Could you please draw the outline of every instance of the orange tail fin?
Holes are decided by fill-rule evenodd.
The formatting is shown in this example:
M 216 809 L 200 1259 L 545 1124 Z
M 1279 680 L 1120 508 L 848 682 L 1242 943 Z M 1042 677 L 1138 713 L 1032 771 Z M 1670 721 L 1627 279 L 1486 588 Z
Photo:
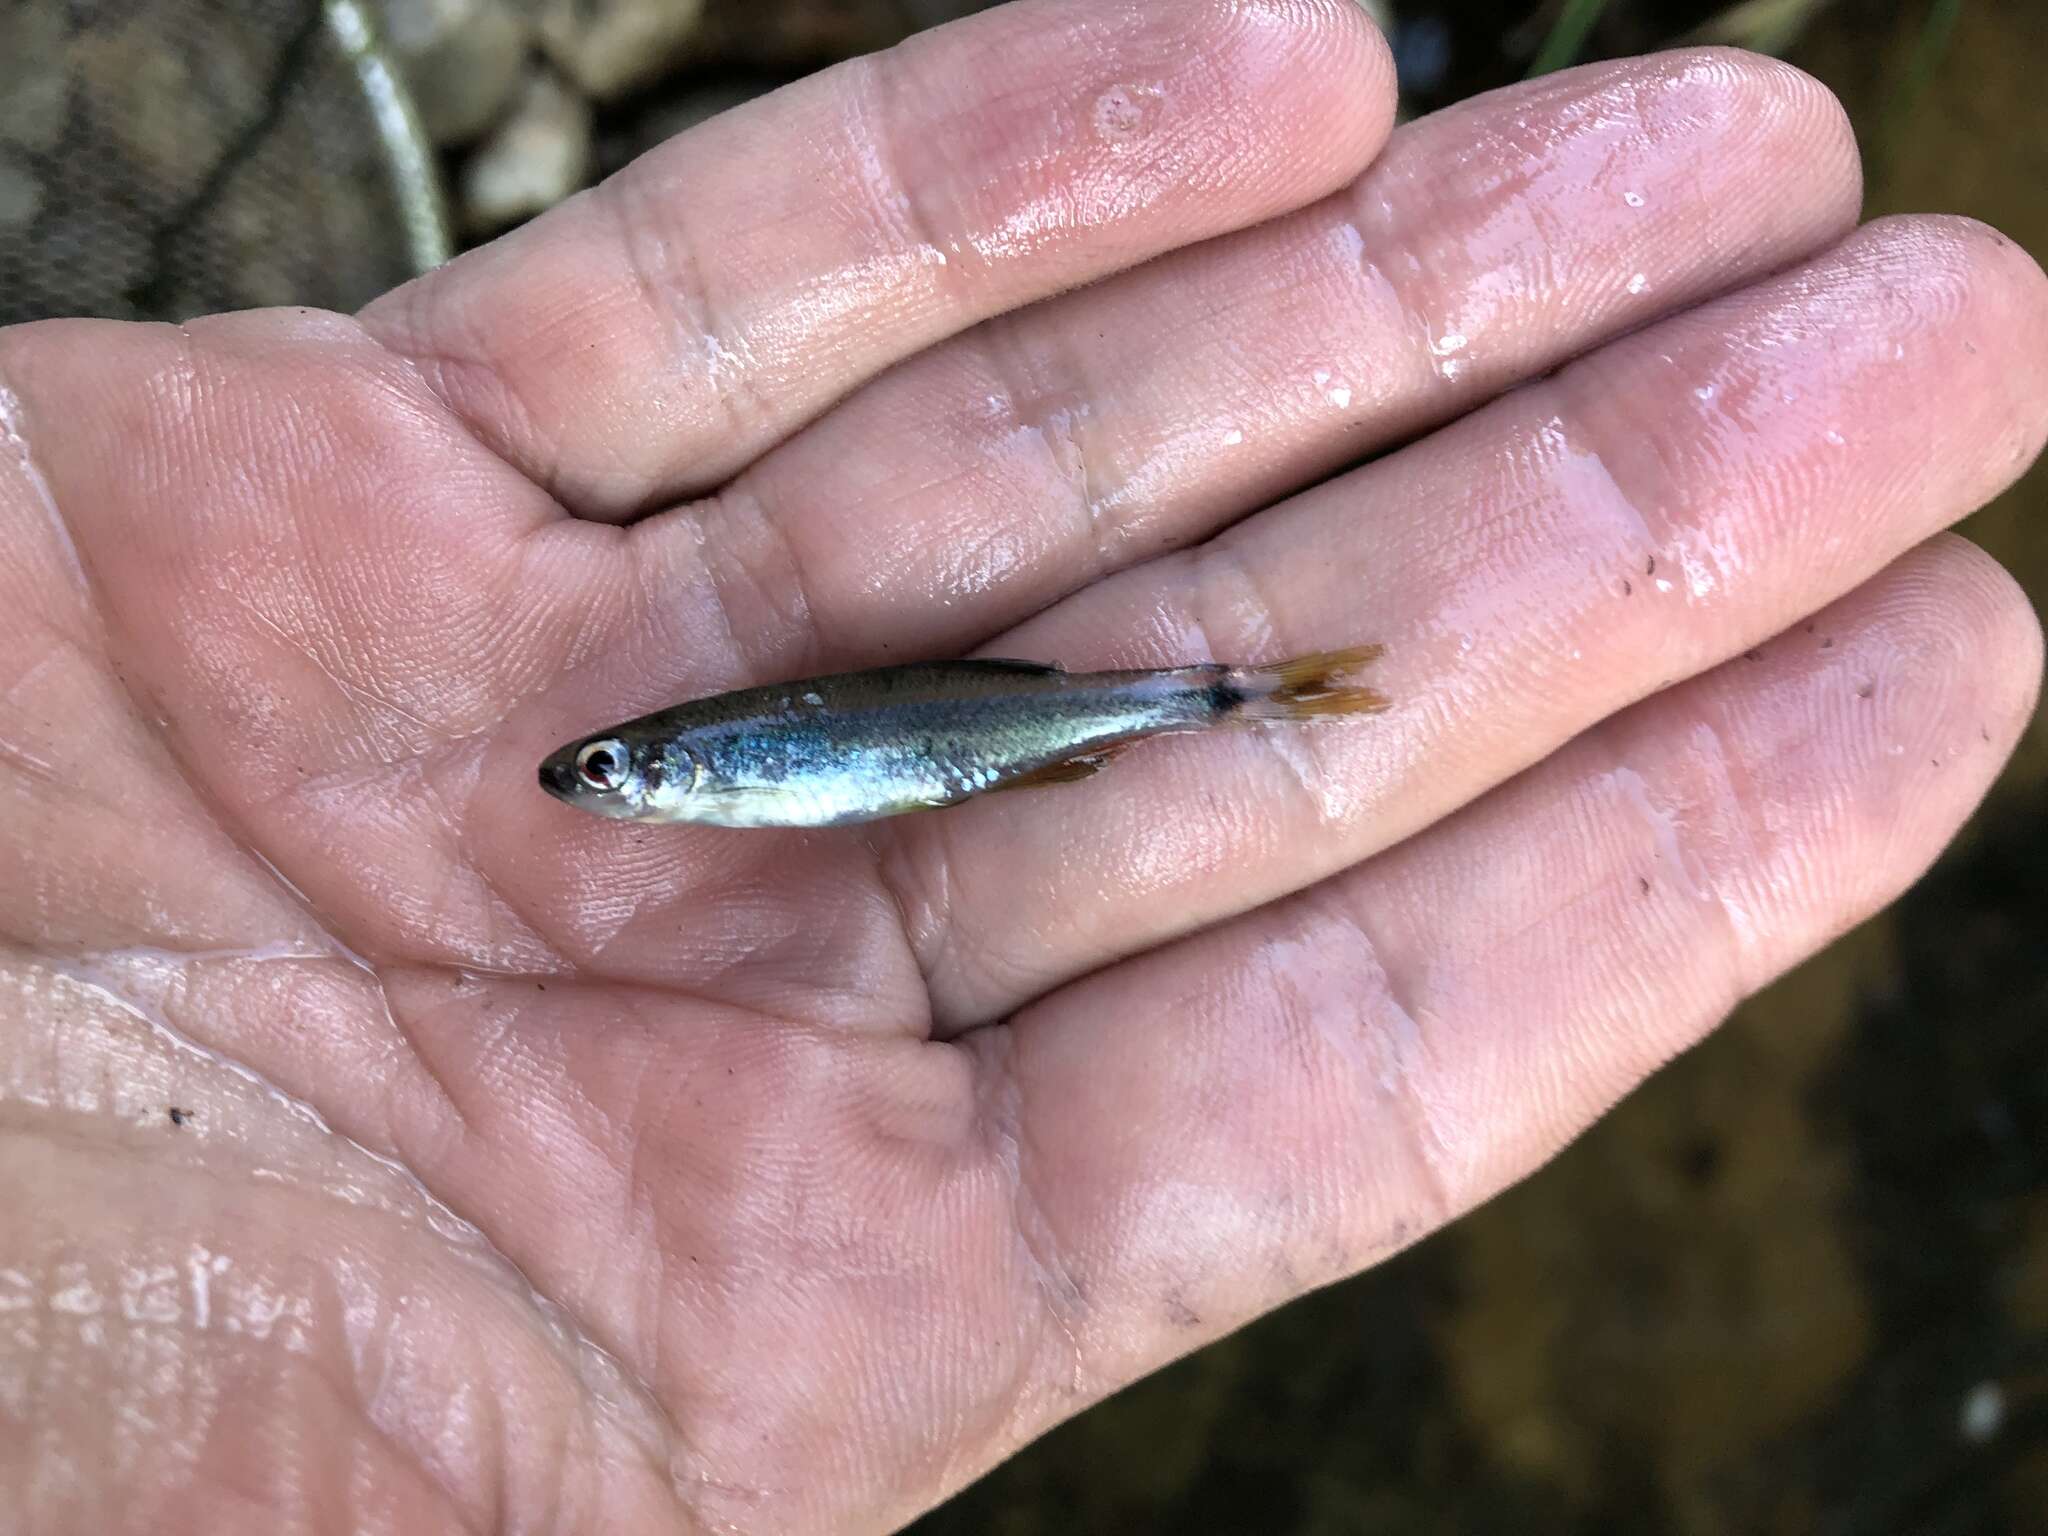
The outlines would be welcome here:
M 1379 712 L 1389 707 L 1389 698 L 1373 688 L 1338 686 L 1333 679 L 1369 665 L 1384 654 L 1384 645 L 1374 644 L 1314 654 L 1267 666 L 1234 669 L 1229 678 L 1246 696 L 1233 717 L 1250 721 L 1296 720 Z

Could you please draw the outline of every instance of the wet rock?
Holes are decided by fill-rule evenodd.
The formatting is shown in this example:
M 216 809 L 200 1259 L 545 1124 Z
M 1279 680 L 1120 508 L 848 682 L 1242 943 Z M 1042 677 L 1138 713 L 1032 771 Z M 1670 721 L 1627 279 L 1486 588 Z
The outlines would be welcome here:
M 6 59 L 4 87 L 0 87 L 0 142 L 31 150 L 45 150 L 55 146 L 64 126 L 70 83 L 70 61 L 65 19 L 55 6 L 16 5 L 0 8 L 0 59 Z
M 532 37 L 526 9 L 504 0 L 379 0 L 382 40 L 403 73 L 429 137 L 441 145 L 464 143 L 480 135 L 504 112 L 518 87 L 522 65 Z
M 42 205 L 43 196 L 41 183 L 27 163 L 0 151 L 0 231 L 24 228 L 34 220 Z
M 703 0 L 539 0 L 537 24 L 540 41 L 548 56 L 581 91 L 600 101 L 613 99 L 654 80 L 682 56 L 702 15 Z
M 276 56 L 270 38 L 253 29 L 230 32 L 194 28 L 164 30 L 146 14 L 128 22 L 80 31 L 71 44 L 80 115 L 96 151 L 118 157 L 117 164 L 146 181 L 153 194 L 175 198 L 193 193 L 234 140 L 241 126 L 260 118 Z
M 592 163 L 592 120 L 589 105 L 548 70 L 536 68 L 526 77 L 510 115 L 479 145 L 463 166 L 460 183 L 463 223 L 471 233 L 488 235 L 551 207 L 587 183 Z

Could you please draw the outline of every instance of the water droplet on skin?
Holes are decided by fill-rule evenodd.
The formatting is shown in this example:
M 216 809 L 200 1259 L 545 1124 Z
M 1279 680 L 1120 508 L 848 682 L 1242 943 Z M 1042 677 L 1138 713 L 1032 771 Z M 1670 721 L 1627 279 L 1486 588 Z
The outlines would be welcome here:
M 1469 653 L 1474 647 L 1475 641 L 1473 636 L 1469 633 L 1461 633 L 1459 637 L 1459 649 L 1461 653 Z
M 1629 191 L 1623 193 L 1623 200 L 1630 208 L 1642 208 L 1645 204 L 1645 198 L 1640 192 Z
M 1904 360 L 1905 352 L 1903 345 L 1899 343 L 1895 343 L 1892 355 L 1894 361 Z
M 1222 441 L 1225 446 L 1235 446 L 1241 444 L 1244 440 L 1244 434 L 1240 429 L 1232 428 L 1224 433 Z
M 1649 283 L 1646 273 L 1637 272 L 1629 280 L 1627 286 L 1627 292 L 1632 295 L 1640 295 L 1648 289 Z
M 1828 429 L 1824 434 L 1825 441 L 1834 446 L 1843 446 L 1845 442 L 1844 436 L 1834 429 Z
M 1655 578 L 1655 586 L 1660 593 L 1668 593 L 1673 590 L 1673 586 L 1672 582 L 1665 578 Z
M 1695 396 L 1702 401 L 1710 401 L 1714 399 L 1716 391 L 1713 385 L 1709 384 L 1698 387 L 1694 391 Z
M 1349 386 L 1340 381 L 1333 382 L 1333 376 L 1329 370 L 1319 368 L 1313 374 L 1314 383 L 1328 401 L 1340 409 L 1347 408 L 1351 400 L 1351 391 Z
M 1429 344 L 1437 373 L 1447 381 L 1455 380 L 1462 371 L 1464 364 L 1453 356 L 1468 346 L 1468 337 L 1460 331 L 1450 331 L 1438 338 L 1432 339 Z

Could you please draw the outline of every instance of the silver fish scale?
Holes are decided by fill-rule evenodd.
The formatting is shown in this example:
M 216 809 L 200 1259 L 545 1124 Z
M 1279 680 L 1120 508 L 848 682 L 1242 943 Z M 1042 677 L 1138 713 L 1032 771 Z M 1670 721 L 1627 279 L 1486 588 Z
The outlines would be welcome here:
M 1149 736 L 1202 729 L 1227 721 L 1250 725 L 1378 713 L 1389 706 L 1388 696 L 1370 687 L 1339 687 L 1332 680 L 1377 660 L 1385 648 L 1375 642 L 1243 668 L 1214 663 L 1155 670 L 1070 673 L 1043 664 L 989 659 L 890 666 L 776 686 L 739 689 L 658 711 L 562 745 L 539 764 L 541 788 L 596 815 L 619 819 L 748 827 L 820 826 L 871 820 L 915 809 L 953 804 L 988 791 L 1084 777 L 1118 747 Z
M 893 697 L 886 694 L 843 704 L 818 684 L 809 691 L 821 705 L 777 707 L 765 718 L 729 720 L 681 734 L 708 763 L 714 781 L 735 790 L 774 793 L 803 803 L 807 820 L 822 822 L 870 814 L 877 808 L 951 803 L 1047 766 L 1164 729 L 1204 724 L 1218 713 L 1209 682 L 1149 674 L 1112 684 L 1073 685 L 1060 673 L 1035 688 L 1033 674 L 1019 674 L 1023 686 L 1005 694 Z

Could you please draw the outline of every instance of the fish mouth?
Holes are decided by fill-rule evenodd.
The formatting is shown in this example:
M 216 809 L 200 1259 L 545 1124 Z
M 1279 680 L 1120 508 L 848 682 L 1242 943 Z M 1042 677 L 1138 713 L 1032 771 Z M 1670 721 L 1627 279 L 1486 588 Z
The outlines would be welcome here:
M 575 748 L 571 747 L 551 755 L 540 764 L 537 774 L 539 786 L 551 796 L 579 811 L 608 819 L 632 821 L 644 819 L 634 802 L 619 793 L 594 788 L 582 780 L 575 767 Z
M 574 803 L 582 798 L 582 789 L 579 783 L 569 753 L 558 753 L 547 758 L 538 767 L 538 781 L 541 787 L 553 796 L 566 802 Z

